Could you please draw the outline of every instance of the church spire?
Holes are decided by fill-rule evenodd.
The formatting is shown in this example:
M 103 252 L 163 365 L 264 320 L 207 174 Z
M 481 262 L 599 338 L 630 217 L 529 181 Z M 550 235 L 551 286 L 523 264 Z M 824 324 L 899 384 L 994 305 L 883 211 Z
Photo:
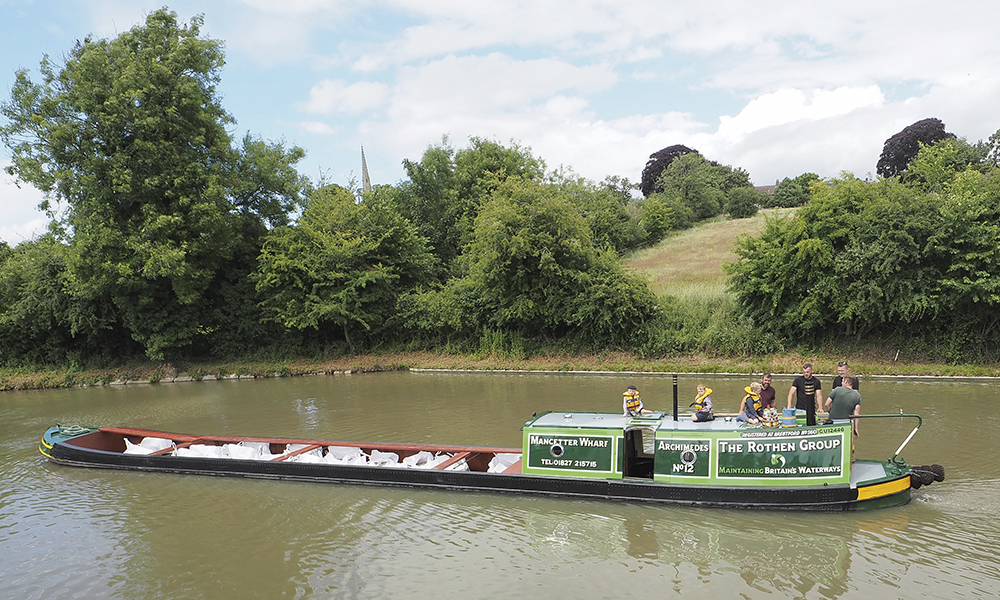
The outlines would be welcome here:
M 372 189 L 367 165 L 364 152 L 363 145 L 361 148 L 362 182 L 362 189 L 363 193 L 371 192 Z

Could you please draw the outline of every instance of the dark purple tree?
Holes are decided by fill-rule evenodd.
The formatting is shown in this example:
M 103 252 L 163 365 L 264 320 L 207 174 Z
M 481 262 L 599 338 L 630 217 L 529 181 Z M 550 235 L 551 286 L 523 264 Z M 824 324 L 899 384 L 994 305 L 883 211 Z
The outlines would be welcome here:
M 920 141 L 926 145 L 931 145 L 943 139 L 955 138 L 954 134 L 945 131 L 943 122 L 936 118 L 928 118 L 909 125 L 899 132 L 886 140 L 876 168 L 878 175 L 885 177 L 892 177 L 898 175 L 907 169 L 908 165 L 918 153 Z
M 661 173 L 672 161 L 680 156 L 697 151 L 679 144 L 664 148 L 652 154 L 643 170 L 641 177 L 640 190 L 646 198 L 657 191 L 657 182 Z

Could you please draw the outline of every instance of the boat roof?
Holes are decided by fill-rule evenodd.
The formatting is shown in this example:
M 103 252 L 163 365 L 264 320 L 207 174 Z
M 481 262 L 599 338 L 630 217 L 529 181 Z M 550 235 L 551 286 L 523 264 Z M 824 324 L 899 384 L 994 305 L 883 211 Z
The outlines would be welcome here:
M 721 418 L 707 422 L 693 422 L 688 415 L 681 415 L 678 421 L 673 420 L 672 415 L 661 412 L 655 412 L 649 415 L 631 417 L 616 413 L 561 411 L 553 411 L 539 415 L 525 425 L 532 427 L 549 427 L 623 430 L 632 427 L 645 427 L 684 430 L 732 430 L 739 425 L 734 422 L 728 422 Z
M 565 411 L 551 411 L 536 416 L 524 426 L 533 428 L 544 427 L 621 430 L 633 427 L 648 427 L 656 429 L 684 431 L 732 431 L 741 429 L 741 424 L 731 417 L 717 416 L 713 421 L 703 422 L 693 422 L 688 414 L 681 414 L 675 422 L 671 413 L 655 412 L 649 415 L 630 417 L 618 413 Z M 849 423 L 846 419 L 835 424 Z

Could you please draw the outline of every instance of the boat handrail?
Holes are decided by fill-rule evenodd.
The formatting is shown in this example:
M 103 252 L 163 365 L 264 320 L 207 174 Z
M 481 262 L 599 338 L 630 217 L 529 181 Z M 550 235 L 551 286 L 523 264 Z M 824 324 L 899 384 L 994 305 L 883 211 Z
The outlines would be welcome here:
M 903 461 L 897 461 L 897 458 L 903 449 L 916 433 L 922 424 L 922 417 L 917 414 L 908 414 L 901 413 L 897 414 L 882 414 L 860 415 L 851 415 L 849 419 L 878 418 L 915 418 L 919 421 L 916 426 L 897 449 L 889 461 L 894 463 L 898 463 Z

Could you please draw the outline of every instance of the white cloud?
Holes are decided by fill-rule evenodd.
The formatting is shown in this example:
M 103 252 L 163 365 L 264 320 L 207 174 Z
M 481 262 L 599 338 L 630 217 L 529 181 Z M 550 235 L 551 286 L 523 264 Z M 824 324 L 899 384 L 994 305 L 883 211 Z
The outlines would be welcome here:
M 932 81 L 954 79 L 957 64 L 976 65 L 984 75 L 997 63 L 1000 49 L 990 26 L 956 22 L 951 9 L 929 4 L 918 11 L 859 2 L 849 5 L 731 4 L 726 7 L 646 3 L 504 3 L 437 3 L 407 2 L 402 5 L 416 23 L 388 42 L 363 48 L 353 66 L 358 70 L 389 69 L 392 98 L 383 118 L 365 120 L 358 128 L 370 140 L 373 133 L 411 158 L 446 132 L 460 145 L 469 134 L 516 140 L 530 146 L 551 165 L 566 164 L 587 177 L 599 179 L 613 171 L 636 179 L 649 153 L 676 142 L 696 147 L 714 159 L 746 168 L 760 181 L 812 171 L 831 177 L 846 169 L 862 174 L 872 170 L 885 138 L 919 118 L 938 115 L 943 103 L 918 101 L 935 88 Z M 724 98 L 731 107 L 735 98 L 750 98 L 732 112 L 696 119 L 689 113 L 700 108 L 689 99 L 691 92 Z M 590 98 L 623 82 L 630 84 L 631 96 L 622 98 L 632 110 L 612 118 Z M 941 40 L 936 18 L 977 41 L 979 48 Z M 573 82 L 572 70 L 594 69 L 591 87 Z M 528 64 L 542 59 L 570 67 L 547 71 Z M 991 96 L 984 90 L 962 102 L 986 103 Z M 573 14 L 573 19 L 547 20 L 553 11 Z M 952 98 L 960 98 L 969 85 L 955 84 Z M 934 43 L 917 32 L 934 29 Z M 601 62 L 589 67 L 578 66 L 596 56 Z M 489 49 L 519 47 L 503 54 Z
M 824 177 L 838 176 L 844 170 L 861 177 L 873 172 L 885 138 L 901 128 L 886 124 L 886 116 L 892 110 L 885 107 L 867 107 L 845 114 L 814 120 L 803 119 L 752 131 L 737 141 L 716 137 L 710 138 L 701 150 L 719 162 L 741 167 L 749 172 L 753 181 L 759 185 L 771 184 L 786 177 L 793 177 L 806 172 L 812 172 Z
M 696 148 L 714 160 L 746 168 L 760 184 L 808 171 L 831 177 L 846 169 L 861 175 L 873 170 L 884 139 L 920 118 L 939 117 L 950 130 L 975 142 L 1000 128 L 994 102 L 1000 95 L 1000 37 L 995 34 L 1000 4 L 870 2 L 804 3 L 778 2 L 664 3 L 658 0 L 613 1 L 503 0 L 384 0 L 374 3 L 310 0 L 275 3 L 264 0 L 230 0 L 202 5 L 192 0 L 175 0 L 170 6 L 183 19 L 205 11 L 205 34 L 227 43 L 226 90 L 250 90 L 261 99 L 245 100 L 238 112 L 239 124 L 268 137 L 285 137 L 307 149 L 301 170 L 357 171 L 357 147 L 364 143 L 371 173 L 386 182 L 401 178 L 400 159 L 416 157 L 447 133 L 458 148 L 472 135 L 524 143 L 551 166 L 565 165 L 594 180 L 613 173 L 637 179 L 649 154 L 677 142 Z M 69 17 L 55 19 L 70 40 L 92 31 L 101 36 L 123 31 L 161 5 L 148 0 L 93 0 L 77 10 L 93 16 L 82 31 Z M 67 47 L 39 48 L 56 56 Z
M 583 93 L 610 86 L 615 79 L 614 73 L 604 65 L 576 66 L 568 62 L 552 59 L 518 60 L 498 52 L 485 56 L 447 57 L 421 65 L 400 68 L 383 117 L 366 120 L 358 126 L 358 133 L 368 147 L 375 145 L 392 148 L 395 155 L 411 158 L 419 157 L 427 146 L 440 140 L 442 135 L 449 134 L 456 145 L 463 145 L 469 136 L 489 137 L 503 142 L 518 140 L 533 144 L 541 138 L 564 139 L 572 145 L 570 138 L 578 123 L 591 123 L 595 118 Z M 544 143 L 544 151 L 559 145 Z M 545 159 L 540 145 L 534 151 Z
M 277 3 L 272 0 L 239 0 L 240 3 L 253 8 L 261 13 L 272 17 L 291 16 L 302 16 L 312 19 L 318 14 L 333 12 L 337 8 L 350 5 L 351 3 L 340 0 L 287 0 Z
M 592 92 L 606 88 L 616 80 L 614 72 L 605 65 L 576 66 L 566 61 L 545 58 L 529 60 L 517 60 L 499 53 L 492 53 L 486 56 L 448 56 L 425 65 L 402 68 L 393 91 L 390 112 L 395 113 L 397 120 L 406 117 L 424 118 L 431 116 L 447 117 L 459 113 L 466 115 L 487 115 L 494 111 L 506 112 L 526 109 L 537 102 L 544 101 L 567 90 Z
M 570 167 L 579 174 L 598 181 L 609 175 L 621 175 L 637 183 L 649 155 L 654 151 L 682 140 L 695 145 L 705 137 L 704 125 L 693 121 L 688 114 L 674 113 L 635 115 L 611 121 L 595 120 L 579 111 L 570 118 L 564 118 L 558 127 L 544 128 L 536 133 L 531 131 L 530 125 L 525 127 L 525 142 L 553 167 L 561 165 Z
M 580 36 L 599 36 L 608 30 L 614 10 L 601 3 L 574 2 L 570 3 L 525 1 L 517 2 L 477 1 L 432 2 L 404 0 L 392 3 L 416 21 L 384 44 L 366 44 L 358 50 L 354 68 L 362 72 L 384 69 L 392 65 L 407 64 L 449 54 L 461 54 L 505 46 L 526 48 L 553 47 L 572 54 L 593 56 L 598 54 L 594 39 L 584 40 Z
M 37 208 L 44 198 L 41 192 L 27 184 L 15 185 L 14 181 L 3 169 L 10 165 L 9 161 L 3 161 L 0 165 L 0 212 L 3 222 L 0 226 L 0 239 L 11 245 L 15 245 L 20 242 L 34 237 L 46 231 L 49 220 Z
M 47 218 L 37 218 L 30 221 L 11 225 L 7 224 L 0 226 L 0 240 L 4 241 L 12 247 L 24 241 L 30 240 L 46 232 L 49 221 Z
M 309 100 L 301 106 L 307 112 L 315 114 L 331 114 L 336 112 L 357 113 L 374 109 L 383 105 L 387 98 L 389 90 L 387 85 L 377 82 L 362 81 L 350 84 L 340 80 L 327 79 L 316 84 L 310 91 Z
M 813 90 L 785 89 L 762 95 L 750 101 L 736 117 L 721 116 L 718 135 L 726 140 L 737 141 L 755 131 L 800 120 L 821 120 L 849 113 L 860 108 L 877 107 L 884 103 L 884 97 L 878 86 L 867 86 L 862 88 L 842 87 L 831 90 Z
M 310 134 L 327 136 L 339 134 L 340 129 L 332 127 L 325 123 L 317 121 L 303 121 L 298 123 L 299 128 L 300 130 Z
M 211 10 L 202 2 L 189 2 L 193 14 L 206 13 L 206 29 L 212 36 L 226 41 L 227 49 L 234 49 L 245 53 L 266 68 L 281 65 L 321 64 L 330 60 L 315 53 L 314 46 L 331 37 L 336 38 L 343 34 L 345 29 L 351 26 L 353 14 L 364 8 L 355 3 L 341 0 L 285 0 L 281 2 L 270 0 L 230 0 L 227 7 Z M 170 6 L 180 12 L 176 1 Z

